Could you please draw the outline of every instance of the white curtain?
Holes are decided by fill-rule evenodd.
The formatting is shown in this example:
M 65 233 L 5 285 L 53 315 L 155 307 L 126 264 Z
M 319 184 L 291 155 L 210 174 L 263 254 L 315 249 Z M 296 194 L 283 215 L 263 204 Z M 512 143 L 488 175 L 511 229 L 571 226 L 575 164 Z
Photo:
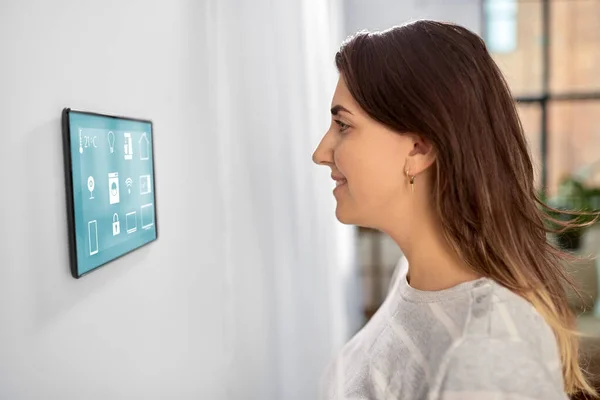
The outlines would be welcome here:
M 330 100 L 337 78 L 332 59 L 341 39 L 338 17 L 343 15 L 333 0 L 157 0 L 55 0 L 3 1 L 0 7 L 0 107 L 2 111 L 0 170 L 4 187 L 0 202 L 0 399 L 125 399 L 296 400 L 316 399 L 317 383 L 328 360 L 359 324 L 353 255 L 353 231 L 334 220 L 333 183 L 326 169 L 311 164 L 311 154 L 329 123 Z M 153 119 L 155 126 L 156 184 L 159 240 L 114 262 L 78 281 L 69 276 L 69 268 L 60 113 L 64 107 Z
M 269 1 L 211 0 L 207 20 L 210 91 L 213 95 L 210 127 L 218 138 L 220 189 L 225 211 L 223 238 L 225 249 L 223 292 L 225 347 L 224 369 L 228 399 L 313 399 L 324 367 L 333 354 L 358 327 L 360 321 L 353 230 L 336 222 L 334 214 L 333 184 L 326 169 L 312 165 L 311 155 L 329 124 L 329 108 L 337 77 L 333 57 L 342 39 L 340 4 L 333 0 Z

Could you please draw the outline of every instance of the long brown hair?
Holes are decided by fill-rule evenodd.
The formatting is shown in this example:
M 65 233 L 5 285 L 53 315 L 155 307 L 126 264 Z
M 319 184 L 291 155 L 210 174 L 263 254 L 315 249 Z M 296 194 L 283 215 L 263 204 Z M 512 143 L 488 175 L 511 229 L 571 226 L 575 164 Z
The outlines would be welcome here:
M 563 267 L 567 255 L 548 243 L 546 218 L 541 209 L 545 206 L 538 196 L 534 181 L 534 169 L 516 107 L 507 84 L 480 37 L 464 28 L 453 24 L 422 20 L 381 32 L 359 32 L 344 42 L 335 59 L 337 67 L 355 100 L 371 117 L 400 133 L 409 132 L 421 135 L 432 143 L 437 150 L 436 169 L 432 197 L 448 243 L 473 270 L 492 279 L 530 301 L 554 331 L 562 363 L 565 388 L 568 393 L 581 391 L 593 395 L 597 394 L 586 379 L 578 361 L 578 341 L 573 314 L 567 302 L 566 286 L 575 286 Z

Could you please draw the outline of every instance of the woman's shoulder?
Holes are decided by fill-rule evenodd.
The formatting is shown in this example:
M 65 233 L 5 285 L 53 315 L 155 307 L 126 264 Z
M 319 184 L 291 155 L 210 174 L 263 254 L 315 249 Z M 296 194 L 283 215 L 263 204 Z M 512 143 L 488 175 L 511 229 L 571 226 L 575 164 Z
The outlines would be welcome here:
M 437 390 L 455 392 L 477 392 L 491 394 L 497 387 L 503 393 L 519 394 L 525 398 L 565 399 L 561 365 L 556 339 L 549 326 L 535 308 L 524 298 L 495 282 L 487 279 L 487 284 L 475 290 L 470 319 L 461 338 L 448 350 L 439 373 Z M 440 387 L 442 380 L 444 388 Z
M 554 336 L 550 327 L 542 316 L 532 304 L 520 295 L 514 292 L 494 281 L 490 280 L 490 284 L 488 313 L 489 311 L 490 339 L 508 339 L 512 342 L 527 342 L 540 343 L 539 339 L 543 337 L 552 339 L 551 344 L 556 345 Z
M 542 366 L 544 371 L 555 377 L 561 376 L 561 368 L 560 357 L 557 342 L 552 330 L 545 320 L 532 304 L 522 297 L 496 282 L 488 279 L 488 283 L 475 291 L 469 321 L 466 325 L 461 341 L 455 344 L 455 348 L 451 357 L 464 363 L 494 363 L 500 368 L 504 366 L 510 370 L 515 369 Z M 477 366 L 472 365 L 468 368 Z
M 540 353 L 528 343 L 522 340 L 509 340 L 497 338 L 490 336 L 468 336 L 449 350 L 441 367 L 432 389 L 433 394 L 432 398 L 470 398 L 467 394 L 480 393 L 478 399 L 499 398 L 493 396 L 504 395 L 513 395 L 517 398 L 530 399 L 542 398 L 547 399 L 566 399 L 559 360 L 554 363 L 548 363 Z

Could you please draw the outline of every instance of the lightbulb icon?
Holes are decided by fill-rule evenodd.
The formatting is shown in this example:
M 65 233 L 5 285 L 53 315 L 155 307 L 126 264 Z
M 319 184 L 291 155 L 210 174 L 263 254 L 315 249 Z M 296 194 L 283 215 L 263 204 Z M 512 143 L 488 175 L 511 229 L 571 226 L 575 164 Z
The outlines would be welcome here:
M 110 154 L 114 152 L 114 147 L 115 137 L 113 132 L 109 130 L 108 135 L 108 142 L 110 150 Z

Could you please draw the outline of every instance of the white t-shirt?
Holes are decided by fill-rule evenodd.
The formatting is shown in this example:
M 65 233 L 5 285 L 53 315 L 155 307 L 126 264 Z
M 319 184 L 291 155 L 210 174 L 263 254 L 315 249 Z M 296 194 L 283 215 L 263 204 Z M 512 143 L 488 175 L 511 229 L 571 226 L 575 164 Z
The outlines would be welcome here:
M 348 342 L 339 355 L 330 365 L 322 383 L 320 400 L 394 400 L 398 399 L 419 400 L 501 400 L 566 400 L 557 343 L 551 329 L 530 303 L 492 280 L 483 278 L 440 291 L 422 291 L 411 288 L 406 279 L 408 268 L 406 258 L 399 260 L 386 300 L 367 325 Z

